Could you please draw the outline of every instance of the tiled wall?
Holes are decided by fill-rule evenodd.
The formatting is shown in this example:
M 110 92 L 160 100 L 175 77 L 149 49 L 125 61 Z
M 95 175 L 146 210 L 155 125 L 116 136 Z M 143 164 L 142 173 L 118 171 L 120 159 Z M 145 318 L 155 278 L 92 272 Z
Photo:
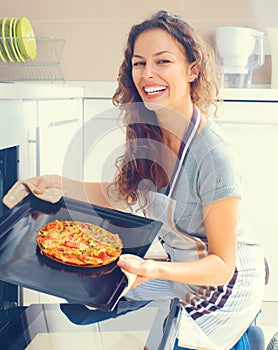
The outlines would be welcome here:
M 2 2 L 0 17 L 28 17 L 31 21 L 37 36 L 52 36 L 56 38 L 64 38 L 66 42 L 62 57 L 63 69 L 66 80 L 115 80 L 121 60 L 127 34 L 132 25 L 148 17 L 154 12 L 160 9 L 165 9 L 172 13 L 183 16 L 211 41 L 214 28 L 222 25 L 249 26 L 255 29 L 265 31 L 268 26 L 278 26 L 278 0 L 201 0 L 197 1 L 181 0 L 58 0 L 37 1 L 29 0 L 15 0 Z M 254 76 L 254 83 L 270 83 L 271 75 L 271 59 L 267 55 L 265 65 L 255 71 Z

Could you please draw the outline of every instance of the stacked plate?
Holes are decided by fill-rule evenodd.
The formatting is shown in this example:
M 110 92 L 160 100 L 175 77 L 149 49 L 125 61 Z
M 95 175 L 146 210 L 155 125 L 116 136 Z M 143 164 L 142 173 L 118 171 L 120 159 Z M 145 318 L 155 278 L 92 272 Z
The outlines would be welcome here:
M 13 17 L 12 19 L 6 17 L 5 19 L 0 18 L 0 59 L 4 62 L 26 62 L 30 59 L 33 60 L 36 58 L 37 52 L 36 40 L 32 26 L 30 22 L 26 17 L 20 18 Z

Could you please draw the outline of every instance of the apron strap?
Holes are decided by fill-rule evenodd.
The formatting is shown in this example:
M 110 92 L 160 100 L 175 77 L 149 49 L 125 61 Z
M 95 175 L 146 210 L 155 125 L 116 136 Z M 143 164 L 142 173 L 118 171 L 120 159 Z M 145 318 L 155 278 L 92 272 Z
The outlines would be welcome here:
M 200 124 L 201 119 L 201 115 L 200 111 L 198 107 L 194 105 L 193 109 L 193 113 L 189 124 L 184 136 L 183 141 L 180 148 L 177 161 L 173 172 L 172 177 L 167 187 L 166 192 L 165 194 L 169 197 L 171 197 L 178 178 L 183 165 L 184 165 L 189 149 L 191 143 L 197 131 Z

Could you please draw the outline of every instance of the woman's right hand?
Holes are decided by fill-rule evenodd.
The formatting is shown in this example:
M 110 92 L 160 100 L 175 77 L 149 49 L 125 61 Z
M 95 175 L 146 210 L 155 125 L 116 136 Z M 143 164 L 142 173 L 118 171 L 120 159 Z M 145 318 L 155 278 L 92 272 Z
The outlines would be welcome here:
M 55 188 L 62 189 L 62 177 L 58 175 L 42 175 L 44 176 L 39 176 L 31 178 L 27 181 L 30 181 L 35 188 L 33 189 L 34 193 L 38 194 L 42 194 L 46 188 Z

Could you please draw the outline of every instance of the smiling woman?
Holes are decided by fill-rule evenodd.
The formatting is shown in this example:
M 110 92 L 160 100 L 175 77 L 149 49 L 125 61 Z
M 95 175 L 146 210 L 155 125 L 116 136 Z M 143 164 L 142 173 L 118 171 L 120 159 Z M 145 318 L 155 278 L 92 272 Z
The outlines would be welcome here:
M 119 104 L 125 112 L 124 118 L 127 130 L 127 140 L 126 151 L 117 163 L 119 171 L 116 177 L 116 187 L 122 197 L 132 203 L 141 201 L 145 214 L 165 222 L 159 238 L 171 262 L 158 262 L 146 261 L 139 266 L 131 261 L 120 260 L 119 266 L 137 275 L 137 279 L 128 297 L 136 299 L 155 299 L 178 296 L 185 305 L 179 335 L 179 345 L 192 349 L 242 349 L 242 343 L 248 343 L 246 331 L 260 309 L 264 279 L 264 260 L 260 248 L 249 235 L 241 220 L 239 200 L 241 196 L 240 172 L 237 152 L 224 135 L 207 116 L 210 107 L 215 104 L 218 95 L 221 78 L 211 49 L 191 26 L 181 18 L 159 11 L 150 19 L 132 27 L 118 78 L 119 86 L 114 96 L 114 103 Z M 197 132 L 190 135 L 190 126 L 197 123 Z M 247 255 L 253 261 L 250 266 L 246 259 Z M 156 192 L 151 201 L 149 192 Z M 144 145 L 137 140 L 145 139 Z M 146 158 L 146 148 L 150 156 Z M 182 163 L 182 169 L 176 166 Z
M 242 194 L 239 154 L 220 128 L 209 118 L 208 113 L 218 97 L 220 79 L 212 50 L 188 23 L 179 17 L 171 15 L 164 11 L 160 11 L 149 19 L 131 28 L 118 78 L 118 87 L 113 98 L 114 104 L 121 108 L 126 130 L 126 142 L 122 156 L 118 157 L 116 174 L 112 183 L 79 183 L 57 176 L 43 176 L 32 180 L 38 193 L 42 193 L 46 187 L 61 187 L 71 198 L 79 195 L 78 187 L 84 189 L 91 202 L 122 210 L 129 210 L 162 222 L 163 226 L 157 235 L 168 261 L 160 261 L 149 259 L 138 261 L 136 256 L 121 256 L 117 265 L 126 273 L 135 275 L 135 281 L 127 295 L 129 299 L 152 300 L 178 297 L 184 307 L 178 337 L 178 346 L 193 349 L 221 350 L 226 349 L 249 349 L 247 330 L 260 310 L 265 279 L 264 256 L 259 245 L 244 222 L 240 202 Z

